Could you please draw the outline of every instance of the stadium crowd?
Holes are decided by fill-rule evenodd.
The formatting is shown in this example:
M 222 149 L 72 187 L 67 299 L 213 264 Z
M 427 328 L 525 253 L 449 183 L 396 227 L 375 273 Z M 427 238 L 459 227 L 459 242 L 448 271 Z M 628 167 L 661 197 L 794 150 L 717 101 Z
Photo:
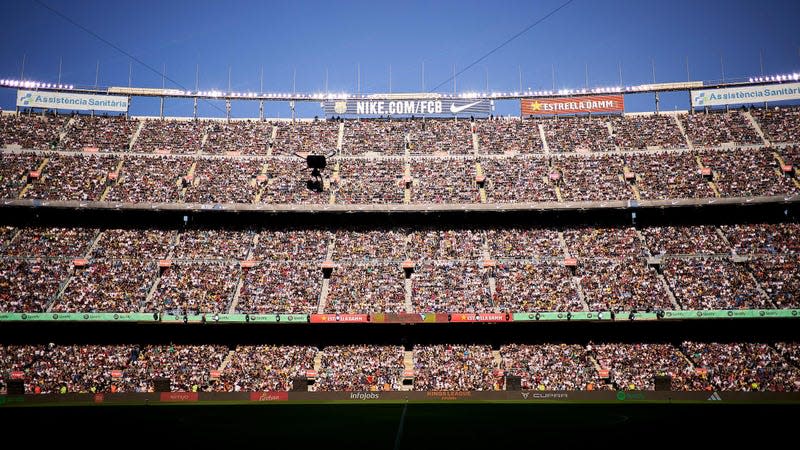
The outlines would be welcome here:
M 411 203 L 433 203 L 437 204 L 462 203 L 480 203 L 480 197 L 476 179 L 475 161 L 471 158 L 440 158 L 413 158 L 410 164 L 413 180 L 412 189 Z
M 0 311 L 9 312 L 29 313 L 46 311 L 62 284 L 69 277 L 70 261 L 59 259 L 44 259 L 38 258 L 24 259 L 0 258 Z
M 37 155 L 27 154 L 18 154 L 3 152 L 0 155 L 0 198 L 9 199 L 16 199 L 27 185 L 31 171 L 36 171 L 41 165 L 43 158 Z
M 404 260 L 407 252 L 406 247 L 406 242 L 408 238 L 407 229 L 382 229 L 374 230 L 366 228 L 337 230 L 335 234 L 336 242 L 334 248 L 333 257 L 335 261 L 366 262 L 375 260 L 384 261 L 400 261 Z
M 720 112 L 697 113 L 681 115 L 680 119 L 684 129 L 694 146 L 706 147 L 717 146 L 724 144 L 750 145 L 763 144 L 763 142 L 744 113 L 737 111 L 732 111 L 728 113 Z
M 405 276 L 399 264 L 343 265 L 335 268 L 331 276 L 324 313 L 370 314 L 383 312 L 390 313 L 405 312 Z
M 314 359 L 318 351 L 315 347 L 289 346 L 274 346 L 260 345 L 258 346 L 238 346 L 233 353 L 229 363 L 221 374 L 219 389 L 226 392 L 253 391 L 289 391 L 292 387 L 292 379 L 306 376 L 306 371 L 312 369 L 314 365 Z
M 274 159 L 268 161 L 266 174 L 268 178 L 260 199 L 260 203 L 277 204 L 289 203 L 294 204 L 328 204 L 330 199 L 328 188 L 330 182 L 326 174 L 323 181 L 324 191 L 309 189 L 307 182 L 311 179 L 306 162 L 296 158 L 286 159 Z
M 285 229 L 266 229 L 257 232 L 257 242 L 253 250 L 253 258 L 257 260 L 276 261 L 321 261 L 325 256 L 331 235 L 328 231 L 321 229 L 310 229 L 289 228 Z
M 186 203 L 203 203 L 207 204 L 224 203 L 252 203 L 257 192 L 256 176 L 260 173 L 263 163 L 259 161 L 250 159 L 215 159 L 201 158 L 197 160 L 193 178 L 186 190 L 185 199 Z
M 709 386 L 709 381 L 698 375 L 687 358 L 676 348 L 668 344 L 631 344 L 616 343 L 612 344 L 589 344 L 592 348 L 591 355 L 595 357 L 601 368 L 609 370 L 609 379 L 618 389 L 627 390 L 655 390 L 654 380 L 656 376 L 671 376 L 671 384 L 672 390 L 680 391 L 691 390 L 706 390 Z
M 607 118 L 613 129 L 613 141 L 620 150 L 644 150 L 652 148 L 671 149 L 683 149 L 687 147 L 686 142 L 672 115 L 652 114 L 650 115 L 612 116 Z
M 139 203 L 144 202 L 178 202 L 182 190 L 187 176 L 192 165 L 192 161 L 187 158 L 181 158 L 162 156 L 149 156 L 147 157 L 126 157 L 117 182 L 113 184 L 108 192 L 106 200 L 110 201 Z
M 179 315 L 209 313 L 226 313 L 234 293 L 234 289 L 238 281 L 240 272 L 238 264 L 220 261 L 203 261 L 201 262 L 175 262 L 162 273 L 158 286 L 152 298 L 147 301 L 144 311 L 155 311 L 168 314 Z
M 681 346 L 684 353 L 690 357 L 696 367 L 705 368 L 708 372 L 708 378 L 715 388 L 725 391 L 775 391 L 779 392 L 800 390 L 800 370 L 782 357 L 779 352 L 767 344 L 759 343 L 712 343 L 684 342 Z
M 629 258 L 618 258 L 620 259 L 590 261 L 580 264 L 577 272 L 580 277 L 580 284 L 590 311 L 652 311 L 660 309 L 665 310 L 673 308 L 662 282 L 658 279 L 654 269 L 647 267 L 643 259 Z
M 346 123 L 344 128 L 343 145 L 343 153 L 349 155 L 360 155 L 370 152 L 380 153 L 384 155 L 401 155 L 405 153 L 405 136 L 407 127 L 405 122 L 399 121 L 371 120 L 357 120 Z
M 139 120 L 130 120 L 123 116 L 102 117 L 98 116 L 75 116 L 69 123 L 59 147 L 69 151 L 88 150 L 106 152 L 123 152 L 129 150 L 131 138 L 139 125 Z
M 473 146 L 471 126 L 471 121 L 455 121 L 447 119 L 432 119 L 428 120 L 412 121 L 408 122 L 408 136 L 410 153 L 414 155 L 430 155 L 438 152 L 453 155 L 469 154 L 473 152 Z
M 700 153 L 704 166 L 712 168 L 714 181 L 722 197 L 747 197 L 790 194 L 799 193 L 800 189 L 790 179 L 780 174 L 778 161 L 774 157 L 772 148 L 744 149 L 738 148 L 730 151 L 705 151 Z
M 339 122 L 314 121 L 281 122 L 277 124 L 277 134 L 271 150 L 273 155 L 292 155 L 302 152 L 325 155 L 332 151 L 337 149 L 337 145 L 339 129 Z
M 87 267 L 76 268 L 66 289 L 52 307 L 52 312 L 115 312 L 126 313 L 139 311 L 157 275 L 157 268 L 154 261 L 136 260 L 94 260 Z
M 543 148 L 539 130 L 538 122 L 531 120 L 505 119 L 480 121 L 477 127 L 481 152 L 491 154 L 516 153 L 541 153 Z
M 769 257 L 763 256 L 750 259 L 747 266 L 749 270 L 775 306 L 780 309 L 800 308 L 800 254 L 782 254 Z
M 626 258 L 644 256 L 645 251 L 635 229 L 631 227 L 616 228 L 597 226 L 593 227 L 570 228 L 563 231 L 563 235 L 568 249 L 571 255 L 581 258 Z
M 718 234 L 714 226 L 701 225 L 699 226 L 660 226 L 642 227 L 641 232 L 648 248 L 653 255 L 660 254 L 680 255 L 691 254 L 723 254 L 730 253 L 730 249 L 722 236 Z
M 554 263 L 506 262 L 501 261 L 494 272 L 495 282 L 495 291 L 493 302 L 498 310 L 504 312 L 580 311 L 585 309 L 576 289 L 572 282 L 569 270 L 562 265 Z
M 714 192 L 701 174 L 694 153 L 678 152 L 656 152 L 645 154 L 629 154 L 624 157 L 626 163 L 635 177 L 636 185 L 642 199 L 662 200 L 688 198 L 707 198 L 714 197 Z
M 489 345 L 458 345 L 442 344 L 440 345 L 423 345 L 415 346 L 413 355 L 415 376 L 413 385 L 415 390 L 474 391 L 502 390 L 502 379 L 495 371 L 497 365 Z
M 321 288 L 322 272 L 318 265 L 296 262 L 269 262 L 265 261 L 252 268 L 244 269 L 243 283 L 236 308 L 237 312 L 253 314 L 312 314 L 317 312 Z
M 486 231 L 487 240 L 492 257 L 504 259 L 520 259 L 524 260 L 552 258 L 561 258 L 565 252 L 560 245 L 558 231 L 551 228 L 528 228 L 514 227 L 512 228 L 493 228 Z
M 344 159 L 340 159 L 339 179 L 335 189 L 336 204 L 399 204 L 405 201 L 405 183 L 403 182 L 404 166 L 403 160 L 398 158 L 370 159 Z
M 773 224 L 767 223 L 743 224 L 730 225 L 726 224 L 719 226 L 731 245 L 736 254 L 761 254 L 794 253 L 800 252 L 800 224 L 790 222 Z
M 800 108 L 793 106 L 787 107 L 763 108 L 756 108 L 750 110 L 751 115 L 757 120 L 766 140 L 772 143 L 796 143 L 800 142 Z
M 193 154 L 201 150 L 206 124 L 202 122 L 189 120 L 145 120 L 133 147 L 133 151 L 182 154 Z
M 131 364 L 123 371 L 123 376 L 120 380 L 120 392 L 153 392 L 154 388 L 153 380 L 157 378 L 166 378 L 170 380 L 171 390 L 185 392 L 208 392 L 222 389 L 218 380 L 211 379 L 211 371 L 219 370 L 229 351 L 227 347 L 219 345 L 149 345 L 142 348 L 135 348 L 127 352 Z
M 479 268 L 477 262 L 438 261 L 433 263 L 427 263 L 418 264 L 412 277 L 412 302 L 416 312 L 452 312 L 475 313 L 494 312 L 495 308 L 489 288 L 487 269 Z
M 499 352 L 502 359 L 502 365 L 506 375 L 515 375 L 521 377 L 521 388 L 527 390 L 554 390 L 558 391 L 575 390 L 600 390 L 609 388 L 599 377 L 596 369 L 588 357 L 586 349 L 582 345 L 554 344 L 526 345 L 521 344 L 510 344 L 501 346 Z
M 39 176 L 23 193 L 23 198 L 55 200 L 73 200 L 84 201 L 91 200 L 98 201 L 108 185 L 108 174 L 114 171 L 118 164 L 118 159 L 113 156 L 79 155 L 75 156 L 68 156 L 50 155 Z
M 515 156 L 508 158 L 481 158 L 480 163 L 486 178 L 485 185 L 487 203 L 557 202 L 558 200 L 553 182 L 550 178 L 549 162 L 543 158 Z
M 362 345 L 337 345 L 325 347 L 321 351 L 320 365 L 315 383 L 310 387 L 317 391 L 377 391 L 400 390 L 404 368 L 404 347 L 396 346 Z
M 684 309 L 750 309 L 773 308 L 766 297 L 758 290 L 750 274 L 742 267 L 734 263 L 729 258 L 693 258 L 689 259 L 668 259 L 664 265 L 664 274 L 677 300 Z
M 606 118 L 586 117 L 565 117 L 543 121 L 547 144 L 552 152 L 588 152 L 611 151 L 616 150 L 614 139 L 610 132 L 609 125 Z
M 92 250 L 92 258 L 122 259 L 127 258 L 140 258 L 146 260 L 150 260 L 166 258 L 172 248 L 173 242 L 177 232 L 173 230 L 151 229 L 104 229 Z
M 205 128 L 207 138 L 202 148 L 203 153 L 213 154 L 236 153 L 248 155 L 266 155 L 273 130 L 273 124 L 252 120 L 238 120 L 229 122 L 213 121 L 208 123 Z
M 34 257 L 81 257 L 85 255 L 98 230 L 88 228 L 30 227 L 23 227 L 5 249 L 5 254 L 29 258 Z
M 246 259 L 252 245 L 252 231 L 242 231 L 222 230 L 202 228 L 186 230 L 179 234 L 179 239 L 174 250 L 175 257 L 179 259 L 219 259 L 228 260 L 235 259 L 242 260 Z
M 68 120 L 65 116 L 51 116 L 23 114 L 9 115 L 0 113 L 0 148 L 12 145 L 17 145 L 23 149 L 47 150 L 56 148 L 60 139 L 60 135 Z
M 625 200 L 633 198 L 633 194 L 623 177 L 623 171 L 624 161 L 622 157 L 613 155 L 575 155 L 555 157 L 551 161 L 559 178 L 557 182 L 563 196 L 564 201 L 600 201 Z

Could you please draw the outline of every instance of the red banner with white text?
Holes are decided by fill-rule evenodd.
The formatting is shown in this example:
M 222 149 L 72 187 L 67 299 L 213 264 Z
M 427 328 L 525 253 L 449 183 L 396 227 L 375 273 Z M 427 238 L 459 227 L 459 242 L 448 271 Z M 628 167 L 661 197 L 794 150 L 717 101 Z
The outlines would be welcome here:
M 582 114 L 589 113 L 622 113 L 624 110 L 624 95 L 596 95 L 594 96 L 568 97 L 548 98 L 521 99 L 521 116 L 540 115 Z

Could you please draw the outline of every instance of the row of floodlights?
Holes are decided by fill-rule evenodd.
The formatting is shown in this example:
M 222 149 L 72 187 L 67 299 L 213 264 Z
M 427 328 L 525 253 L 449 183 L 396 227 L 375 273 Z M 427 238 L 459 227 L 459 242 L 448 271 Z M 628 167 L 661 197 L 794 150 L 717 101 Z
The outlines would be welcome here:
M 6 79 L 2 79 L 0 82 L 0 86 L 20 88 L 27 89 L 65 89 L 69 90 L 74 89 L 73 85 L 58 84 L 50 83 L 45 83 L 34 81 L 27 81 Z
M 648 85 L 622 87 L 618 86 L 585 89 L 535 90 L 507 92 L 468 92 L 456 94 L 442 94 L 442 98 L 460 98 L 464 99 L 483 98 L 495 98 L 529 96 L 564 95 L 600 94 L 643 91 L 652 88 Z M 297 93 L 284 93 L 226 92 L 215 90 L 203 91 L 165 90 L 165 94 L 184 96 L 249 98 L 261 97 L 295 99 L 322 100 L 345 100 L 349 98 L 358 98 L 362 96 L 343 93 L 315 93 L 311 94 Z M 74 85 L 60 84 L 8 79 L 0 79 L 0 86 L 27 89 L 49 89 L 74 90 Z M 748 82 L 769 82 L 796 81 L 800 80 L 800 73 L 787 74 L 759 77 L 750 77 Z
M 649 86 L 641 86 L 627 87 L 623 88 L 618 86 L 612 87 L 600 87 L 588 89 L 571 89 L 549 90 L 534 90 L 507 92 L 492 92 L 488 93 L 468 92 L 455 95 L 450 97 L 455 97 L 468 99 L 473 98 L 486 98 L 509 97 L 532 96 L 561 95 L 593 94 L 612 93 L 619 93 L 627 91 L 648 90 Z
M 267 93 L 245 92 L 230 92 L 230 93 L 214 90 L 210 91 L 174 91 L 169 93 L 173 95 L 198 96 L 205 97 L 219 97 L 242 98 L 255 98 L 259 97 L 276 98 L 297 99 L 320 100 L 340 100 L 350 98 L 350 95 L 343 93 L 315 93 L 311 94 L 299 93 Z
M 345 100 L 349 98 L 357 98 L 360 96 L 343 93 L 315 93 L 311 94 L 297 93 L 283 93 L 225 92 L 217 90 L 201 91 L 189 91 L 169 89 L 164 90 L 164 94 L 180 96 L 220 97 L 243 98 L 254 98 L 259 97 L 318 100 Z M 522 92 L 494 92 L 488 93 L 470 92 L 455 94 L 441 94 L 445 98 L 463 98 L 463 99 L 553 95 L 563 95 L 609 93 L 617 93 L 625 91 L 633 91 L 646 89 L 646 87 L 639 88 L 638 86 L 624 88 L 618 87 L 601 87 L 589 89 L 538 90 L 538 91 L 529 90 Z M 74 89 L 74 85 L 69 85 L 5 79 L 0 80 L 0 86 L 28 89 L 55 89 L 70 90 Z
M 796 81 L 800 80 L 800 73 L 795 73 L 791 74 L 787 74 L 777 75 L 758 77 L 753 77 L 749 78 L 749 82 L 759 82 L 792 81 Z

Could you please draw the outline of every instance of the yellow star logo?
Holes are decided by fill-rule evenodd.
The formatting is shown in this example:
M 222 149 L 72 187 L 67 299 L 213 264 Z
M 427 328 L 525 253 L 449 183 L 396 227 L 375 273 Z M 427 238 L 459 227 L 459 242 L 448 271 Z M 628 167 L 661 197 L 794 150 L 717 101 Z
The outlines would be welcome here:
M 541 110 L 541 103 L 540 103 L 537 101 L 536 101 L 530 106 L 532 107 L 532 111 L 537 111 Z

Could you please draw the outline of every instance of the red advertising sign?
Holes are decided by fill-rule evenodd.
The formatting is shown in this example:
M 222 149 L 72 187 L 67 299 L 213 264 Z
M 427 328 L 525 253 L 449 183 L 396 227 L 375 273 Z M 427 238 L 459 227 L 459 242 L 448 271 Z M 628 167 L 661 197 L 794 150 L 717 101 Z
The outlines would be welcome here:
M 552 115 L 571 114 L 594 113 L 622 113 L 624 110 L 624 95 L 596 95 L 592 96 L 570 97 L 521 99 L 521 116 L 536 115 Z
M 437 315 L 433 313 L 375 313 L 370 316 L 370 323 L 406 323 L 437 322 Z M 444 322 L 446 322 L 446 314 L 445 318 Z
M 602 368 L 598 371 L 600 378 L 604 379 L 608 379 L 609 377 L 609 369 L 605 368 Z
M 511 320 L 511 315 L 504 313 L 482 313 L 478 314 L 468 313 L 452 313 L 450 321 L 453 322 L 503 322 Z
M 368 314 L 312 314 L 310 322 L 313 323 L 364 323 L 369 322 Z
M 24 372 L 20 371 L 13 371 L 10 373 L 11 379 L 18 380 L 19 380 L 24 378 Z
M 123 371 L 121 370 L 112 370 L 111 373 L 111 377 L 114 378 L 122 378 L 123 374 Z
M 199 397 L 198 393 L 194 392 L 161 392 L 160 395 L 160 402 L 194 402 L 198 401 Z
M 265 392 L 250 392 L 250 400 L 253 401 L 265 402 L 266 401 L 288 401 L 288 392 L 284 391 L 269 391 Z
M 210 370 L 209 373 L 209 377 L 212 379 L 219 379 L 221 375 L 219 370 Z

